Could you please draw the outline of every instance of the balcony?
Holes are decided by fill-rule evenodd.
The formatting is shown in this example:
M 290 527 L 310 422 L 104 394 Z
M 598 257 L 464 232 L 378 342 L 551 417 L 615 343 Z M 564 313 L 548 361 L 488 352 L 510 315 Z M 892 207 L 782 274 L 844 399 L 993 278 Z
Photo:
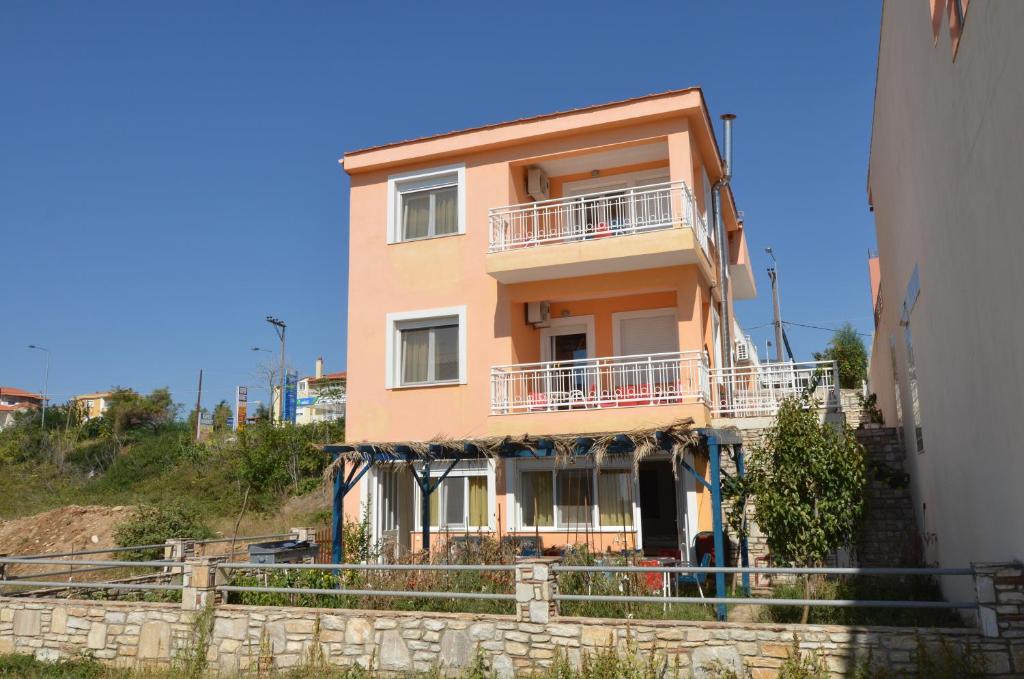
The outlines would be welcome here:
M 806 393 L 820 401 L 823 407 L 833 410 L 839 408 L 838 379 L 838 367 L 835 361 L 769 363 L 710 370 L 710 378 L 716 398 L 712 409 L 716 417 L 742 417 L 771 416 L 777 412 L 779 403 L 786 397 L 798 397 Z
M 716 417 L 774 416 L 782 399 L 809 394 L 826 409 L 835 410 L 839 407 L 836 363 L 830 361 L 766 364 L 709 370 L 702 352 L 689 351 L 643 355 L 607 357 L 498 366 L 491 369 L 491 415 L 501 415 L 685 404 L 707 404 Z
M 693 194 L 684 182 L 667 182 L 496 208 L 489 213 L 489 251 L 487 259 L 487 272 L 503 283 L 510 283 L 659 267 L 702 262 L 711 267 L 707 226 L 697 208 Z
M 591 358 L 577 360 L 497 366 L 491 370 L 491 415 L 497 415 L 594 409 L 707 402 L 709 395 L 708 368 L 701 352 L 692 351 L 643 355 Z

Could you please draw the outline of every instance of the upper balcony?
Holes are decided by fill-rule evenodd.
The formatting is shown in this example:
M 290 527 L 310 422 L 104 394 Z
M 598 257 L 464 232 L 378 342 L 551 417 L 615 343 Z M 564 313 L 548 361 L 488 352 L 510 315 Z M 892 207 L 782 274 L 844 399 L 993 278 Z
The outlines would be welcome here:
M 708 229 L 691 190 L 683 181 L 616 187 L 611 189 L 490 209 L 489 217 L 489 248 L 486 265 L 488 273 L 503 284 L 688 264 L 703 264 L 709 271 L 712 266 Z

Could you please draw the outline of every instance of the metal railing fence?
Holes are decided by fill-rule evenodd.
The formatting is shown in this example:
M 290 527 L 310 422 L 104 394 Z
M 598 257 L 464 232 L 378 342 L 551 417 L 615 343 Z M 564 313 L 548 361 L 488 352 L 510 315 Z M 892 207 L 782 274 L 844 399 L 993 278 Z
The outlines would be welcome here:
M 597 408 L 706 402 L 710 395 L 707 364 L 701 351 L 624 356 L 600 357 L 574 360 L 495 366 L 491 369 L 491 414 L 504 414 Z
M 605 191 L 494 208 L 489 210 L 490 252 L 497 252 L 541 245 L 606 238 L 676 227 L 692 228 L 703 252 L 708 255 L 708 232 L 702 216 L 697 209 L 693 194 L 684 182 L 666 182 L 611 191 Z
M 798 397 L 806 393 L 823 402 L 824 407 L 833 408 L 839 407 L 838 366 L 835 361 L 810 361 L 803 362 L 767 363 L 727 368 L 711 368 L 710 373 L 713 407 L 716 415 L 747 416 L 768 416 L 776 414 L 780 401 L 789 397 Z

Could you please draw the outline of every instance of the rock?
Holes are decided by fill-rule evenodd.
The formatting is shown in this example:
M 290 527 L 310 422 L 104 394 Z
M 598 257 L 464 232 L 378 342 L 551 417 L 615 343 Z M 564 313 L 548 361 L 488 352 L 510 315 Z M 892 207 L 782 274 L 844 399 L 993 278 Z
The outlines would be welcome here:
M 405 642 L 397 630 L 386 630 L 382 636 L 380 647 L 380 669 L 391 671 L 408 671 L 411 667 L 412 659 Z
M 465 631 L 448 629 L 443 635 L 441 639 L 440 663 L 442 667 L 459 668 L 468 666 L 472 660 L 473 644 Z
M 15 636 L 22 636 L 35 637 L 40 634 L 41 622 L 41 612 L 38 610 L 21 609 L 14 612 L 13 627 Z
M 368 643 L 372 638 L 374 628 L 370 621 L 364 618 L 352 618 L 347 621 L 345 629 L 345 643 L 360 645 Z
M 94 650 L 105 649 L 107 636 L 107 624 L 98 622 L 92 625 L 87 636 L 87 648 Z
M 708 679 L 722 675 L 720 668 L 733 671 L 737 676 L 744 676 L 744 668 L 742 660 L 736 649 L 730 646 L 703 646 L 694 650 L 691 659 L 693 675 L 695 679 Z
M 161 621 L 149 621 L 142 625 L 138 646 L 138 658 L 165 659 L 169 656 L 171 644 L 171 629 L 169 624 Z

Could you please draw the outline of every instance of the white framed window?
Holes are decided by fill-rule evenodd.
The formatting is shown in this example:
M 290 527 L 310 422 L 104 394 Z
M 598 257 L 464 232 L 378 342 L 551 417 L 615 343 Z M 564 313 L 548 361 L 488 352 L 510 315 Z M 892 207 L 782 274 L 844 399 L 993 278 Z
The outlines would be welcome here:
M 388 313 L 386 319 L 386 388 L 420 387 L 450 384 L 465 384 L 467 372 L 467 339 L 466 306 L 460 306 L 417 311 Z
M 633 529 L 638 510 L 638 494 L 635 477 L 627 465 L 595 468 L 582 462 L 567 468 L 556 468 L 553 462 L 539 462 L 519 462 L 515 471 L 514 498 L 518 529 L 617 531 Z
M 702 187 L 704 208 L 703 211 L 703 216 L 709 240 L 713 245 L 716 237 L 716 228 L 713 222 L 713 214 L 712 205 L 713 201 L 712 192 L 712 186 L 706 171 L 706 168 L 702 168 Z
M 392 175 L 388 179 L 388 224 L 387 243 L 395 243 L 422 240 L 465 233 L 465 164 L 460 164 Z
M 432 530 L 469 531 L 492 530 L 495 501 L 495 479 L 493 463 L 487 460 L 465 460 L 457 463 L 455 467 L 430 496 L 430 525 Z M 415 488 L 415 525 L 418 530 L 422 525 L 422 496 L 418 484 Z M 447 465 L 444 461 L 432 464 L 432 474 L 435 479 Z M 416 473 L 422 473 L 422 465 L 418 465 Z

